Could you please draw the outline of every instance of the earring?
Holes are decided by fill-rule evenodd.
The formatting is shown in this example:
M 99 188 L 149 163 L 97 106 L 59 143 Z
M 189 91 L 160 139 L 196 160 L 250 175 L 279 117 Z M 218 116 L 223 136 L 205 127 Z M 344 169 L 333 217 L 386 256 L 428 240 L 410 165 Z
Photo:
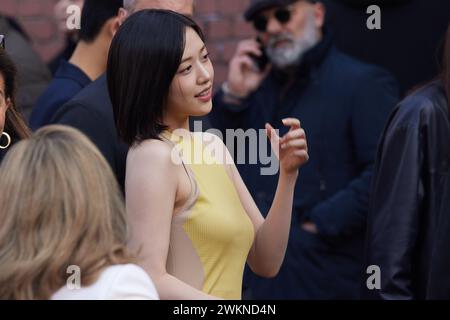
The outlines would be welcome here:
M 6 145 L 0 145 L 0 149 L 6 149 L 10 146 L 11 142 L 11 138 L 10 135 L 5 132 L 4 131 L 1 135 L 1 136 L 5 136 L 7 140 L 7 141 Z

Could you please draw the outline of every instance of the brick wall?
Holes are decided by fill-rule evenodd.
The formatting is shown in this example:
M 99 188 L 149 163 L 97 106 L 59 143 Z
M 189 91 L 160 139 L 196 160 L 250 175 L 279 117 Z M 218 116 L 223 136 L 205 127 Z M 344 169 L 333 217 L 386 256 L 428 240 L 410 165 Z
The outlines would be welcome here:
M 48 61 L 59 52 L 64 44 L 64 40 L 63 36 L 59 31 L 57 27 L 57 23 L 54 17 L 53 9 L 57 0 L 0 0 L 0 12 L 4 15 L 8 15 L 17 18 L 28 34 L 33 41 L 33 45 L 36 51 L 40 54 L 44 61 Z
M 234 52 L 237 43 L 240 39 L 253 36 L 253 32 L 251 28 L 242 18 L 242 14 L 250 0 L 195 0 L 195 4 L 196 12 L 195 19 L 202 27 L 208 40 L 207 43 L 215 67 L 216 79 L 216 84 L 221 83 L 225 79 L 227 72 L 227 63 Z M 60 51 L 63 45 L 63 35 L 58 31 L 57 24 L 53 14 L 53 8 L 57 0 L 0 0 L 0 13 L 16 17 L 33 40 L 33 44 L 36 51 L 40 54 L 44 61 L 48 61 Z
M 234 53 L 237 43 L 240 39 L 252 37 L 254 33 L 250 25 L 246 23 L 242 16 L 250 0 L 196 0 L 196 21 L 200 23 L 205 33 L 208 48 L 215 67 L 215 80 L 216 84 L 221 83 L 226 78 L 228 62 Z

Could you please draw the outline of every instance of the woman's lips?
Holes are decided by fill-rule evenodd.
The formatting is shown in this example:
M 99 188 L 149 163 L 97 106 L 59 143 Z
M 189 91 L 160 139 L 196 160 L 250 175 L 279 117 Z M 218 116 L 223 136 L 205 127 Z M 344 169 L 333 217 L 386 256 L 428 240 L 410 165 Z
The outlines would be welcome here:
M 212 89 L 210 86 L 210 88 L 206 90 L 200 94 L 196 96 L 196 98 L 203 102 L 209 102 L 211 100 L 212 96 Z

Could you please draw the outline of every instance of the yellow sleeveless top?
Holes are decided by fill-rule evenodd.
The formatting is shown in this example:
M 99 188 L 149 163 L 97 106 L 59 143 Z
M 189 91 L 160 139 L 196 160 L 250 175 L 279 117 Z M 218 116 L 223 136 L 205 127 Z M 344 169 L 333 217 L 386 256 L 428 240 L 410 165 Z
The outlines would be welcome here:
M 214 153 L 209 151 L 206 146 L 203 133 L 193 133 L 189 136 L 180 137 L 165 131 L 162 136 L 172 141 L 178 153 L 182 155 L 183 163 L 191 182 L 191 195 L 181 211 L 173 215 L 171 230 L 171 236 L 167 261 L 167 269 L 168 273 L 196 288 L 208 294 L 226 299 L 241 299 L 242 282 L 245 263 L 254 239 L 254 228 L 241 203 L 235 187 L 222 163 L 217 163 Z M 223 143 L 216 136 L 212 143 L 218 148 L 224 148 Z M 209 134 L 208 138 L 215 137 Z

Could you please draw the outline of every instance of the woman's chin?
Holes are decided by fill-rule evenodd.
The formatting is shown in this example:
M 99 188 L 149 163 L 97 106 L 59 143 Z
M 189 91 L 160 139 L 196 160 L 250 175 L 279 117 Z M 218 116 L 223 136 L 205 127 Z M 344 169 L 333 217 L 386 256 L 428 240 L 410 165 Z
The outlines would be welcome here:
M 210 103 L 205 104 L 198 109 L 193 112 L 192 116 L 200 117 L 203 116 L 207 115 L 211 112 L 212 108 L 212 102 L 208 102 Z

